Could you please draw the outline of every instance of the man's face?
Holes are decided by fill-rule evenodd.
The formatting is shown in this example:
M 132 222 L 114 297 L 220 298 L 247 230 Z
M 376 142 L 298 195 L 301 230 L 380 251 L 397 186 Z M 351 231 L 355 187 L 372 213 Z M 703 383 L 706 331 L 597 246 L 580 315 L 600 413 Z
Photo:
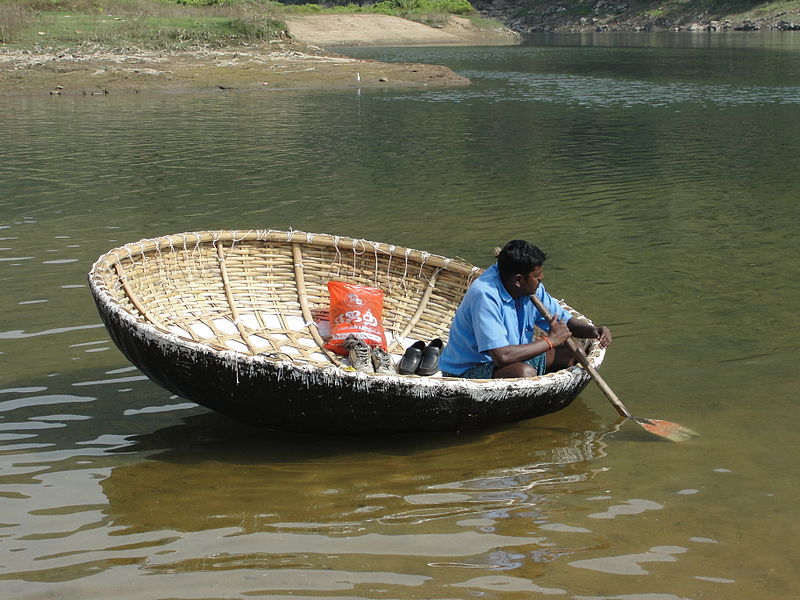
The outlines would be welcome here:
M 535 293 L 539 284 L 543 278 L 543 271 L 541 266 L 536 266 L 528 275 L 520 276 L 520 295 L 531 295 Z

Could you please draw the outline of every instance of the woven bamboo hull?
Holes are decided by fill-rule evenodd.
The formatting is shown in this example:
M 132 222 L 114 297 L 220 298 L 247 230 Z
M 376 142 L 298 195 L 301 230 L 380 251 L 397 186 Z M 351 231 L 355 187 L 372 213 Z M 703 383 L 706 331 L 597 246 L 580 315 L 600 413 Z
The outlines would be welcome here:
M 481 270 L 461 262 L 376 243 L 297 232 L 209 232 L 146 240 L 111 251 L 99 259 L 90 273 L 90 285 L 102 319 L 112 338 L 128 359 L 153 381 L 172 392 L 214 410 L 252 424 L 280 430 L 338 433 L 364 433 L 467 430 L 526 419 L 561 410 L 573 401 L 590 380 L 588 374 L 578 366 L 534 379 L 482 380 L 394 375 L 370 375 L 350 370 L 309 342 L 319 342 L 309 311 L 326 303 L 321 287 L 330 278 L 377 285 L 386 291 L 384 321 L 397 357 L 412 339 L 446 338 L 451 316 L 466 288 Z M 595 346 L 589 357 L 597 368 L 604 352 Z M 186 293 L 193 277 L 205 278 L 195 293 Z M 280 281 L 273 271 L 291 270 L 293 276 Z M 283 310 L 281 327 L 274 327 L 274 310 Z M 236 270 L 236 254 L 250 267 Z M 306 275 L 309 268 L 319 271 L 325 265 L 321 277 Z M 293 358 L 287 351 L 295 347 L 303 355 Z M 321 245 L 328 248 L 314 260 Z M 370 252 L 352 251 L 367 246 Z

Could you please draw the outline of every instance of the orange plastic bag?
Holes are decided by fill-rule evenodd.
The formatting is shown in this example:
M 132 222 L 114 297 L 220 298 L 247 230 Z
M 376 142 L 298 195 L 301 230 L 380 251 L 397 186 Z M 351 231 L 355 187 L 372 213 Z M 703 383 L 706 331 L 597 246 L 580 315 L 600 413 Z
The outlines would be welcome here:
M 325 347 L 340 355 L 347 355 L 348 351 L 344 346 L 344 340 L 351 335 L 362 340 L 371 347 L 379 346 L 386 350 L 387 344 L 384 330 L 381 323 L 384 295 L 381 289 L 335 281 L 329 281 L 327 285 L 330 296 L 330 317 L 331 339 L 326 343 Z

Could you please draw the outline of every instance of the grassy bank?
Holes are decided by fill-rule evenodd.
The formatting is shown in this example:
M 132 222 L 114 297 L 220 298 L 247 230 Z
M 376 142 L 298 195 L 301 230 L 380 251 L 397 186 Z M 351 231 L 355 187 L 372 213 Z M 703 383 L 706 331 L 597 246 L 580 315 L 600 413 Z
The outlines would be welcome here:
M 383 0 L 372 4 L 360 5 L 351 3 L 344 5 L 325 5 L 308 3 L 301 5 L 283 5 L 282 11 L 288 14 L 347 14 L 370 13 L 394 16 L 431 25 L 438 25 L 444 23 L 450 15 L 472 16 L 475 20 L 479 18 L 475 10 L 468 0 Z
M 5 2 L 0 5 L 0 42 L 17 47 L 70 47 L 86 43 L 125 50 L 133 48 L 165 49 L 180 48 L 189 45 L 225 46 L 234 43 L 250 43 L 272 39 L 286 34 L 278 13 L 268 5 L 241 4 L 205 7 L 186 6 L 151 0 L 111 0 L 96 2 L 89 0 L 68 0 L 60 1 L 34 0 L 19 2 Z
M 166 0 L 0 0 L 0 95 L 36 94 L 89 96 L 150 91 L 320 89 L 353 87 L 443 87 L 468 85 L 470 81 L 443 66 L 358 60 L 333 54 L 288 36 L 285 22 L 290 11 L 309 11 L 305 7 L 286 9 L 277 3 L 260 0 L 226 0 L 222 3 L 201 6 L 180 4 Z M 387 34 L 393 23 L 408 23 L 380 15 L 358 15 L 356 20 L 370 31 L 373 41 Z M 420 30 L 438 31 L 416 25 Z
M 477 27 L 497 27 L 498 23 L 481 20 L 467 0 L 386 0 L 367 6 L 354 5 L 326 7 L 314 4 L 285 5 L 269 0 L 184 0 L 179 3 L 166 0 L 0 0 L 0 43 L 15 48 L 72 48 L 85 44 L 127 51 L 135 48 L 176 50 L 194 46 L 223 47 L 255 44 L 288 36 L 283 16 L 289 14 L 360 13 L 375 13 L 397 16 L 433 25 L 443 22 L 452 14 L 473 17 Z

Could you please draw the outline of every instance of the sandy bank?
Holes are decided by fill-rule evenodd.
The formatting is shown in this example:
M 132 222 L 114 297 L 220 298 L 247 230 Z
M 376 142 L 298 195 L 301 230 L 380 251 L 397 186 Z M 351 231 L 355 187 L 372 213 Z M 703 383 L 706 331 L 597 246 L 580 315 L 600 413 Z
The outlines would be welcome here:
M 262 45 L 220 49 L 199 49 L 177 52 L 142 51 L 131 53 L 110 52 L 106 49 L 84 45 L 77 49 L 61 50 L 46 47 L 33 50 L 14 50 L 0 47 L 0 95 L 37 94 L 66 95 L 89 95 L 154 91 L 201 90 L 255 90 L 360 87 L 437 87 L 467 85 L 470 81 L 446 67 L 437 65 L 381 62 L 348 58 L 324 50 L 318 46 L 400 44 L 492 44 L 513 42 L 513 34 L 477 30 L 465 19 L 455 19 L 446 28 L 438 29 L 383 15 L 316 15 L 287 19 L 292 40 L 276 40 Z
M 385 46 L 398 45 L 502 45 L 518 42 L 519 35 L 509 30 L 486 30 L 475 27 L 470 20 L 462 17 L 451 16 L 446 24 L 440 27 L 432 27 L 393 16 L 370 14 L 354 14 L 352 15 L 318 15 L 288 16 L 284 19 L 293 38 L 323 47 L 348 45 L 352 46 L 359 45 Z

